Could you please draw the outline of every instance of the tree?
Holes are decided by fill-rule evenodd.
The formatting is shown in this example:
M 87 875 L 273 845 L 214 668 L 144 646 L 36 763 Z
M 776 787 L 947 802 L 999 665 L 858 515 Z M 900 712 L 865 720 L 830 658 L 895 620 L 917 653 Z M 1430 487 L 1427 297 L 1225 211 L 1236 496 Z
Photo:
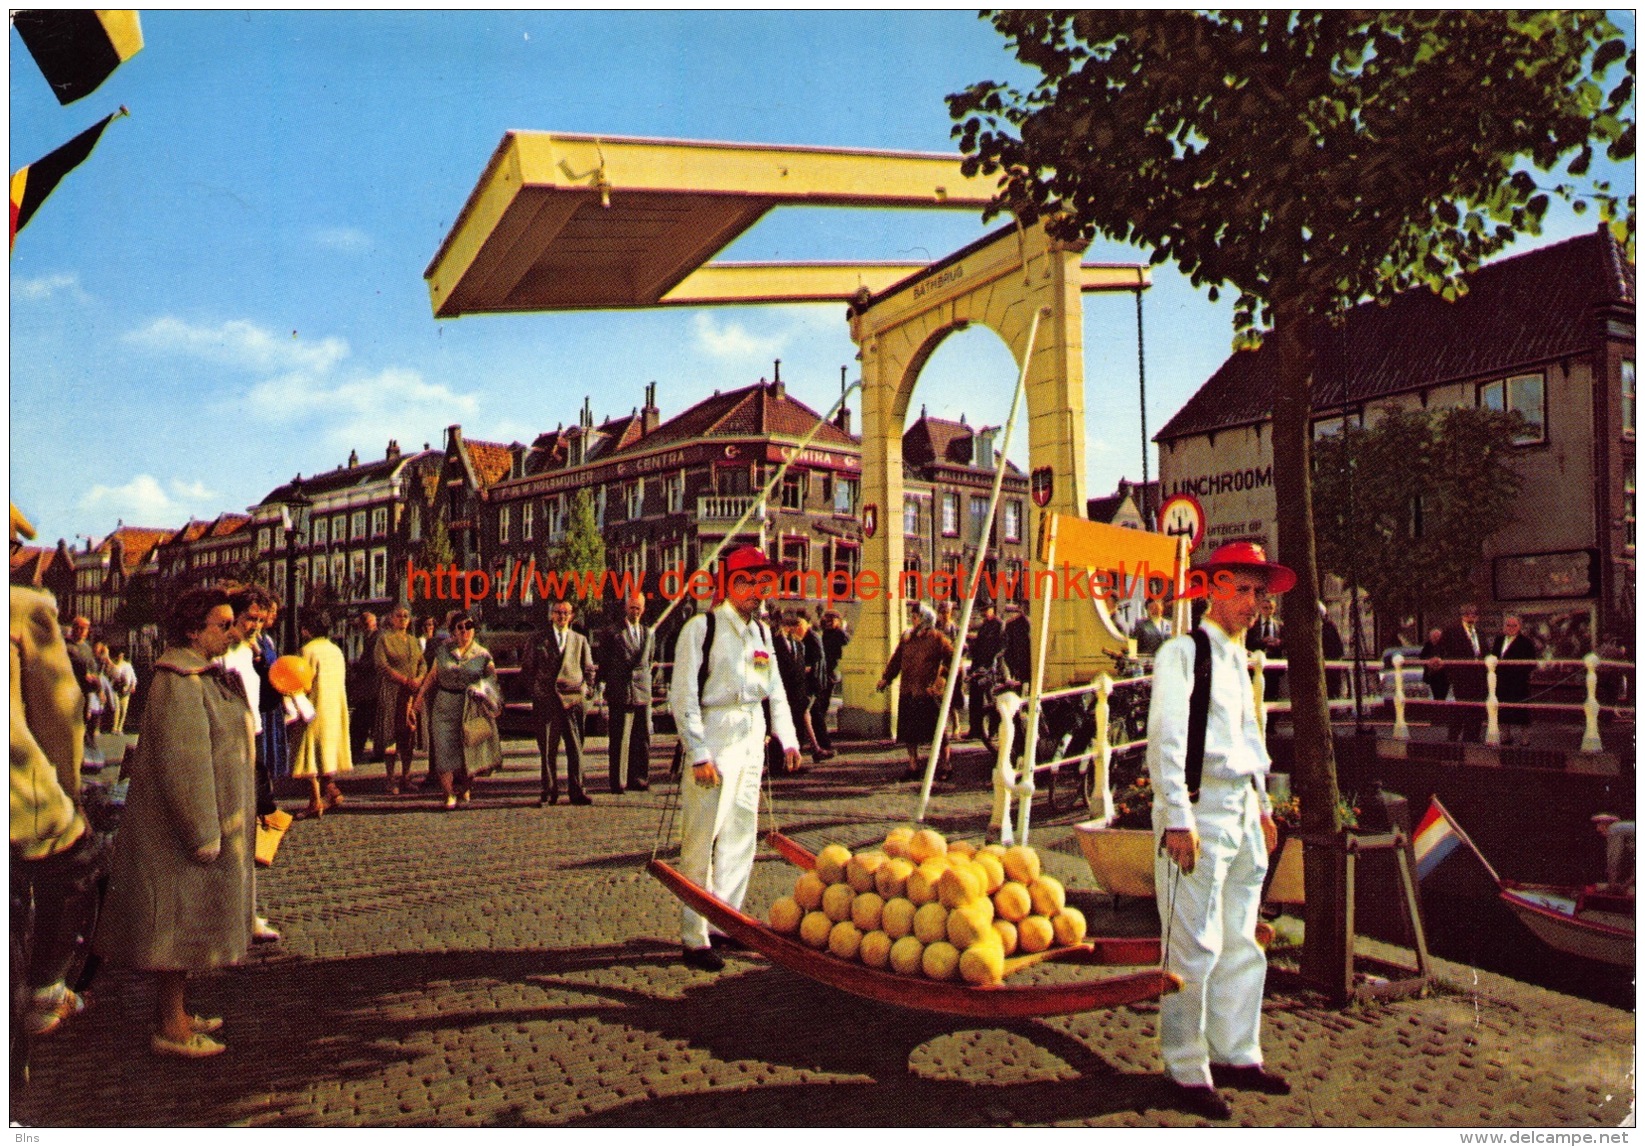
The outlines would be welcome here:
M 1366 590 L 1379 621 L 1395 625 L 1404 617 L 1457 603 L 1468 596 L 1487 540 L 1510 521 L 1521 480 L 1510 464 L 1516 432 L 1524 423 L 1519 413 L 1469 407 L 1436 412 L 1388 411 L 1370 429 L 1354 426 L 1314 441 L 1315 528 L 1320 568 Z
M 1308 331 L 1356 303 L 1424 284 L 1452 298 L 1465 288 L 1459 277 L 1523 233 L 1537 234 L 1551 194 L 1600 203 L 1602 215 L 1631 237 L 1633 196 L 1620 201 L 1606 185 L 1540 187 L 1528 169 L 1586 177 L 1597 145 L 1614 161 L 1633 157 L 1633 55 L 1616 27 L 1595 12 L 1409 11 L 1000 11 L 990 17 L 1020 60 L 1041 75 L 1028 92 L 986 80 L 948 98 L 968 173 L 1004 173 L 998 207 L 1029 223 L 1044 217 L 1053 236 L 1087 243 L 1098 233 L 1151 248 L 1153 262 L 1174 261 L 1196 285 L 1234 288 L 1237 347 L 1271 339 L 1278 354 L 1271 399 L 1279 558 L 1298 574 L 1298 587 L 1285 597 L 1297 789 L 1302 801 L 1304 835 L 1318 839 L 1339 831 L 1336 775 L 1320 650 L 1310 464 L 1313 355 Z M 1340 870 L 1326 849 L 1307 849 L 1307 975 L 1341 987 L 1343 903 Z
M 569 511 L 565 534 L 561 542 L 551 548 L 548 557 L 550 567 L 562 575 L 576 574 L 585 578 L 584 584 L 598 584 L 606 570 L 605 544 L 598 527 L 591 491 L 585 486 L 577 491 Z

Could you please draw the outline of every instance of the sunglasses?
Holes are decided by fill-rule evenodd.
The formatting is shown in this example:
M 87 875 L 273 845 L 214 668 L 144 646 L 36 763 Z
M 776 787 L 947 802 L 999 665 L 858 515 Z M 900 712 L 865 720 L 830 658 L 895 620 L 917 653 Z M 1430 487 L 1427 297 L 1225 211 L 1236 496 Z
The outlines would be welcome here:
M 476 627 L 474 623 L 470 622 L 458 623 L 454 628 L 454 630 L 459 632 L 463 631 L 474 630 Z

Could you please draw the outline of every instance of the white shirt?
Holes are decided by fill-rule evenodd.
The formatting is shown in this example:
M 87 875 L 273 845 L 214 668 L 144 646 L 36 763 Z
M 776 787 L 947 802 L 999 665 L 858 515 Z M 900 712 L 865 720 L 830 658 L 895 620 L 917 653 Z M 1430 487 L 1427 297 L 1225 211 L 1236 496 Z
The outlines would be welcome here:
M 1207 722 L 1202 780 L 1254 778 L 1263 810 L 1270 811 L 1265 781 L 1271 763 L 1255 713 L 1255 702 L 1245 647 L 1209 621 L 1200 626 L 1210 636 L 1212 664 L 1210 708 Z M 1147 762 L 1157 804 L 1164 800 L 1167 829 L 1192 829 L 1196 823 L 1186 784 L 1186 759 L 1195 649 L 1191 636 L 1186 635 L 1166 641 L 1156 654 L 1148 727 Z
M 761 702 L 770 699 L 773 729 L 768 731 L 786 749 L 798 750 L 798 741 L 777 666 L 775 651 L 756 622 L 746 622 L 729 602 L 715 608 L 716 626 L 713 645 L 709 655 L 709 673 L 699 702 L 698 679 L 707 620 L 702 614 L 687 621 L 677 639 L 670 691 L 670 708 L 685 749 L 685 758 L 694 765 L 714 758 L 714 752 L 705 734 L 704 710 L 753 708 L 755 714 Z
M 238 675 L 253 717 L 254 733 L 260 735 L 263 730 L 260 708 L 260 681 L 255 670 L 253 646 L 248 642 L 241 642 L 219 657 L 217 663 Z

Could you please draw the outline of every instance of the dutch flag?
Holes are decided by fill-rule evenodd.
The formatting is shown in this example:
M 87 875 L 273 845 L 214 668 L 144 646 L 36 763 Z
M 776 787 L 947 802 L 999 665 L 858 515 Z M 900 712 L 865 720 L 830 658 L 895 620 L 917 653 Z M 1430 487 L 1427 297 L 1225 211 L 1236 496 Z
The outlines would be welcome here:
M 1464 837 L 1443 805 L 1434 796 L 1427 812 L 1416 830 L 1413 841 L 1418 879 L 1424 879 L 1463 842 Z

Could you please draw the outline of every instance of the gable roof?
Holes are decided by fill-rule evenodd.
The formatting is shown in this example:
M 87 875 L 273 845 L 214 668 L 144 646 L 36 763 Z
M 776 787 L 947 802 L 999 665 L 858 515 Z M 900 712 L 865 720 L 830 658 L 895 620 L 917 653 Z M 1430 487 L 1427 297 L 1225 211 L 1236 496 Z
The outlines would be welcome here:
M 935 465 L 979 470 L 986 469 L 973 463 L 974 437 L 979 430 L 962 421 L 957 422 L 923 414 L 908 426 L 903 435 L 903 466 L 915 469 Z M 1008 475 L 1020 477 L 1023 471 L 1009 460 L 1005 468 Z M 990 474 L 993 468 L 986 468 Z
M 705 399 L 614 453 L 650 449 L 676 441 L 687 442 L 714 437 L 776 437 L 800 440 L 822 421 L 820 414 L 788 395 L 781 383 L 759 383 Z M 860 449 L 860 440 L 829 422 L 823 422 L 812 443 L 817 447 Z
M 121 547 L 123 572 L 130 574 L 142 566 L 156 546 L 173 538 L 177 531 L 167 528 L 153 528 L 121 526 L 104 538 L 94 552 L 107 555 L 117 539 Z
M 1633 315 L 1635 271 L 1608 230 L 1603 229 L 1483 266 L 1464 277 L 1469 292 L 1450 304 L 1424 287 L 1402 292 L 1384 305 L 1369 301 L 1349 309 L 1341 325 L 1317 327 L 1313 340 L 1317 353 L 1313 404 L 1316 411 L 1352 406 L 1403 391 L 1485 377 L 1591 350 L 1600 313 L 1614 308 Z M 1235 352 L 1153 438 L 1155 442 L 1264 421 L 1269 417 L 1277 351 L 1271 338 L 1260 349 Z

